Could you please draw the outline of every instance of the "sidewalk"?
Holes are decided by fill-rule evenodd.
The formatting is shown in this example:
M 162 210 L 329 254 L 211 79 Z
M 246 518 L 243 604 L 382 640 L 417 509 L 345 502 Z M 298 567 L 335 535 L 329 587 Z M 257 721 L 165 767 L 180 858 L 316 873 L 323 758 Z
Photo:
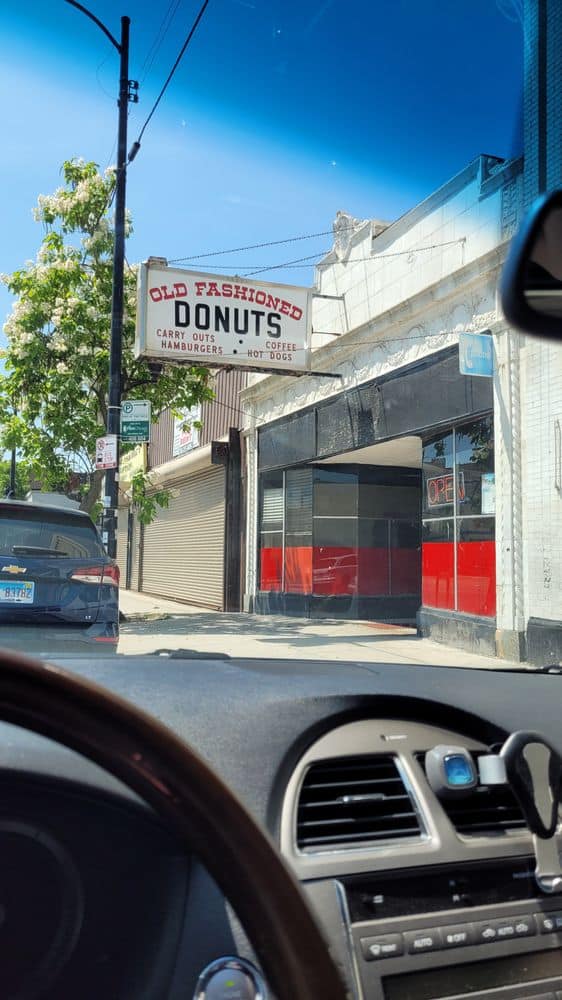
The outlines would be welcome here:
M 170 615 L 185 615 L 195 611 L 200 612 L 202 609 L 182 603 L 171 601 L 166 599 L 137 592 L 120 589 L 119 595 L 121 615 L 128 621 L 147 619 L 163 618 Z
M 419 638 L 415 629 L 363 622 L 326 619 L 318 620 L 237 613 L 217 612 L 135 592 L 121 590 L 120 595 L 121 609 L 125 619 L 122 623 L 119 651 L 128 655 L 165 650 L 186 649 L 200 653 L 225 654 L 234 657 L 425 664 L 491 669 L 503 667 L 526 669 L 527 665 L 475 654 Z

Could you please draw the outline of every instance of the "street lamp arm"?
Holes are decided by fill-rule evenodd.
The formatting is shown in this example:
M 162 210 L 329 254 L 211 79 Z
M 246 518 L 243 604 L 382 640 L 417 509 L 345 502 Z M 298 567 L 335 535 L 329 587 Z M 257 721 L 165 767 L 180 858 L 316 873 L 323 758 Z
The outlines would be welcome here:
M 101 20 L 99 19 L 77 0 L 64 0 L 68 3 L 82 12 L 98 26 L 108 38 L 117 50 L 121 54 L 121 46 Z

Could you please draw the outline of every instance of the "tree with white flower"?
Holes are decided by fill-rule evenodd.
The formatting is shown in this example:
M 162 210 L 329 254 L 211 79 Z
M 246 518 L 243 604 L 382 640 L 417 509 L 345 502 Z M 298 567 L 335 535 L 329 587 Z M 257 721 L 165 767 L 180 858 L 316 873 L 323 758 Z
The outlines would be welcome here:
M 111 169 L 102 174 L 95 163 L 72 159 L 62 164 L 63 185 L 51 195 L 40 195 L 33 215 L 45 229 L 36 259 L 2 279 L 16 299 L 3 328 L 9 344 L 4 356 L 4 370 L 0 372 L 0 450 L 15 447 L 45 486 L 53 488 L 76 470 L 89 471 L 91 485 L 82 507 L 91 511 L 99 496 L 103 474 L 94 470 L 95 442 L 106 431 L 111 315 L 112 265 L 114 233 L 109 215 L 115 184 L 115 171 Z M 198 367 L 167 366 L 156 380 L 147 363 L 133 357 L 136 302 L 136 269 L 126 267 L 124 285 L 122 397 L 151 400 L 153 421 L 167 408 L 180 411 L 212 397 L 208 370 Z M 124 453 L 134 446 L 123 446 Z

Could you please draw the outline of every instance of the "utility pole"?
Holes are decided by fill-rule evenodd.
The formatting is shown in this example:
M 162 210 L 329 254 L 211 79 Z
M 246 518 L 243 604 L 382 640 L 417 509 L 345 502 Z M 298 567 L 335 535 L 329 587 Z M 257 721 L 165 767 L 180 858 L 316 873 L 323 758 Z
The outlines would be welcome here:
M 13 446 L 11 450 L 10 469 L 9 484 L 5 494 L 7 499 L 16 499 L 16 482 L 17 460 L 17 450 Z M 17 417 L 17 410 L 15 405 L 13 402 L 13 415 Z
M 11 452 L 10 473 L 10 478 L 9 497 L 14 498 L 16 497 L 16 449 L 12 448 Z
M 72 6 L 78 9 L 97 25 L 109 39 L 120 55 L 120 68 L 118 110 L 118 136 L 115 199 L 115 227 L 112 284 L 112 293 L 107 434 L 117 435 L 117 467 L 106 471 L 105 482 L 104 530 L 107 534 L 107 549 L 110 556 L 115 558 L 117 545 L 117 527 L 119 476 L 119 451 L 123 316 L 126 184 L 128 102 L 138 102 L 138 82 L 129 80 L 129 39 L 130 17 L 121 16 L 121 40 L 117 41 L 106 26 L 83 5 L 76 0 L 65 0 Z
M 119 107 L 116 185 L 114 250 L 113 263 L 109 383 L 107 433 L 117 435 L 117 468 L 106 470 L 105 483 L 106 508 L 105 527 L 107 534 L 107 548 L 109 556 L 115 559 L 117 547 L 117 527 L 119 484 L 119 451 L 123 316 L 124 259 L 125 253 L 125 221 L 128 105 L 130 92 L 130 84 L 128 76 L 130 18 L 124 15 L 121 19 Z

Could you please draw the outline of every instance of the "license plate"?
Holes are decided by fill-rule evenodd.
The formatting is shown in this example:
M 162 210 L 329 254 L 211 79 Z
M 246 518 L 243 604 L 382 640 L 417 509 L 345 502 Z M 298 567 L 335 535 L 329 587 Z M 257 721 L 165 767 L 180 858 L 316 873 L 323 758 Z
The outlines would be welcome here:
M 25 604 L 32 604 L 34 599 L 34 591 L 35 583 L 30 581 L 13 581 L 8 582 L 4 581 L 0 581 L 0 602 L 4 603 Z

